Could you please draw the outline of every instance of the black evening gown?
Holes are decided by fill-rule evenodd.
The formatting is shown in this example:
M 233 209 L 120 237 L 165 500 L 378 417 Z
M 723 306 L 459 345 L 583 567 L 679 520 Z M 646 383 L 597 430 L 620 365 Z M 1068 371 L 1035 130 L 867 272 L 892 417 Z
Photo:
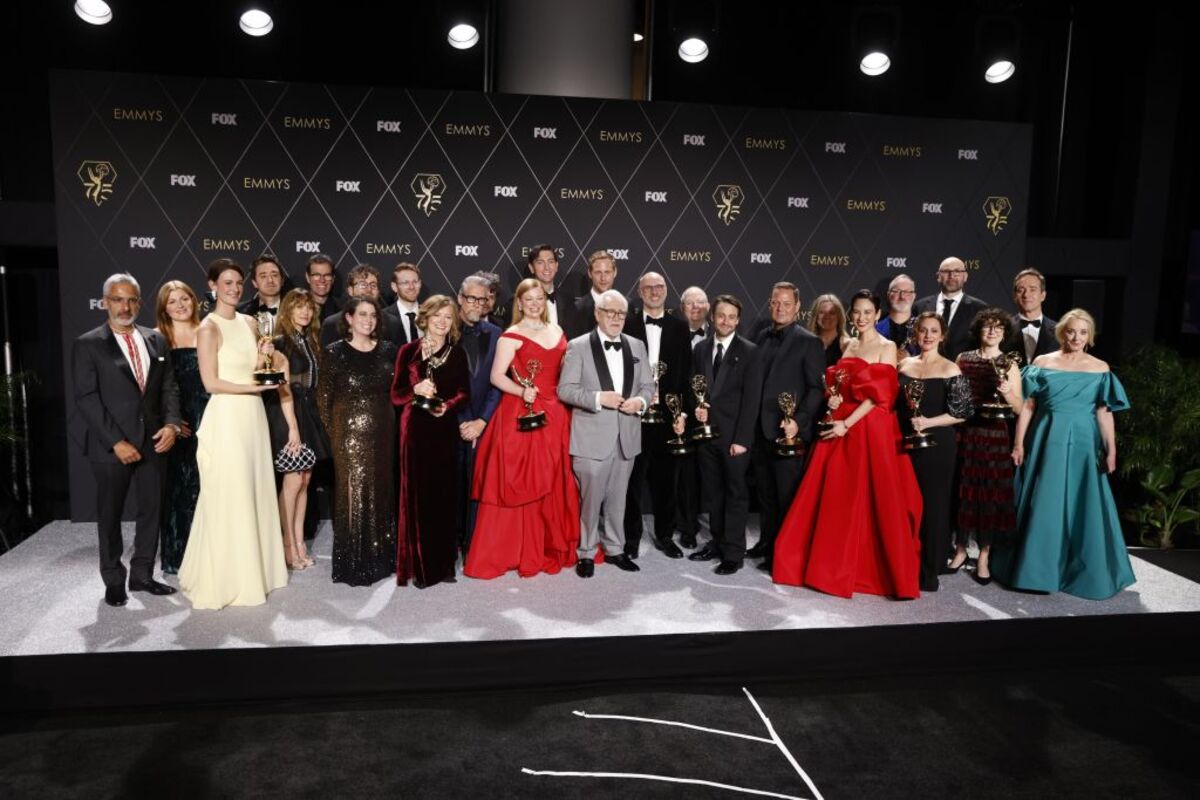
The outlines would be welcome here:
M 381 339 L 370 352 L 360 352 L 343 340 L 329 344 L 321 361 L 322 375 L 317 388 L 317 406 L 333 451 L 334 470 L 333 551 L 332 580 L 353 585 L 368 585 L 394 573 L 396 553 L 396 478 L 395 473 L 396 427 L 390 392 L 397 351 L 395 344 Z
M 274 341 L 274 347 L 288 359 L 289 385 L 293 400 L 293 409 L 301 442 L 312 449 L 317 460 L 327 459 L 331 455 L 328 440 L 316 409 L 315 397 L 320 375 L 319 362 L 308 342 L 302 335 L 292 338 L 277 336 Z M 267 392 L 264 396 L 271 442 L 273 460 L 286 447 L 288 435 L 287 424 L 277 392 Z
M 924 511 L 920 527 L 921 556 L 919 577 L 921 592 L 937 591 L 939 585 L 938 574 L 945 561 L 950 545 L 952 499 L 957 460 L 956 455 L 956 435 L 953 427 L 941 426 L 925 431 L 935 443 L 932 447 L 908 451 L 924 503 Z M 921 416 L 932 418 L 947 412 L 958 419 L 968 419 L 973 413 L 970 387 L 966 378 L 960 375 L 949 378 L 934 378 L 922 380 L 924 391 L 919 408 Z M 906 388 L 917 380 L 901 373 L 897 403 L 902 432 L 906 436 L 913 433 L 910 421 L 912 414 L 907 401 Z
M 177 574 L 182 561 L 192 523 L 200 488 L 200 478 L 196 460 L 197 443 L 195 432 L 199 426 L 209 395 L 205 390 L 199 372 L 196 348 L 176 348 L 171 351 L 171 362 L 179 393 L 181 417 L 193 434 L 187 437 L 177 437 L 174 445 L 167 455 L 165 493 L 160 522 L 160 546 L 162 570 L 166 574 Z

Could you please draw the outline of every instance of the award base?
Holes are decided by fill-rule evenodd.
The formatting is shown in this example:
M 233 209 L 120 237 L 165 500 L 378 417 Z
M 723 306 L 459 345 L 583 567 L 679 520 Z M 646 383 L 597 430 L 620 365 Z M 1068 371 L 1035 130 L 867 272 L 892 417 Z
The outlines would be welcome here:
M 774 452 L 777 456 L 784 457 L 795 457 L 801 455 L 804 448 L 804 444 L 802 440 L 797 438 L 793 439 L 785 437 L 779 437 L 774 442 Z
M 828 417 L 819 421 L 816 426 L 818 435 L 820 435 L 832 430 L 835 421 Z
M 1016 415 L 1009 404 L 996 402 L 982 404 L 978 413 L 981 418 L 992 420 L 1009 420 L 1014 419 Z
M 276 370 L 265 369 L 253 372 L 253 380 L 256 385 L 279 385 L 285 382 L 285 376 L 284 372 Z
M 641 422 L 644 424 L 660 424 L 666 421 L 659 408 L 657 405 L 652 405 L 641 418 Z
M 518 428 L 519 432 L 530 432 L 547 426 L 547 419 L 544 411 L 536 411 L 522 415 L 517 418 Z
M 936 446 L 936 441 L 927 434 L 921 433 L 919 434 L 909 434 L 904 437 L 904 449 L 908 451 L 925 449 Z
M 443 399 L 435 396 L 431 398 L 418 395 L 415 395 L 412 401 L 413 406 L 432 414 L 438 412 L 444 405 Z
M 676 456 L 685 456 L 694 453 L 694 447 L 681 435 L 674 438 L 666 439 L 667 452 L 671 455 Z
M 718 438 L 720 434 L 718 430 L 713 426 L 706 424 L 697 426 L 693 429 L 689 437 L 690 442 L 706 442 Z

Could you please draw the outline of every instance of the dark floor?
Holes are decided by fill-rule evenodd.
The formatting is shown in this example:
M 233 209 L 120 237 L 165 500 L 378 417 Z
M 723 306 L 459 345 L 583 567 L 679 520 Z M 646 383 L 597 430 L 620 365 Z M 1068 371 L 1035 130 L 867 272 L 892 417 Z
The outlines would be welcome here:
M 795 797 L 813 796 L 779 749 L 772 745 L 673 727 L 575 716 L 572 711 L 668 719 L 766 737 L 761 720 L 737 684 L 397 696 L 353 701 L 165 709 L 143 712 L 4 718 L 0 741 L 0 797 L 448 797 L 471 798 L 732 797 L 730 790 L 629 779 L 527 776 L 522 770 L 646 773 L 699 779 Z M 1194 798 L 1200 783 L 1195 750 L 1200 732 L 1200 675 L 1162 672 L 1145 666 L 1065 672 L 1039 671 L 866 680 L 823 680 L 749 687 L 790 751 L 824 798 Z M 953 641 L 939 658 L 953 658 Z

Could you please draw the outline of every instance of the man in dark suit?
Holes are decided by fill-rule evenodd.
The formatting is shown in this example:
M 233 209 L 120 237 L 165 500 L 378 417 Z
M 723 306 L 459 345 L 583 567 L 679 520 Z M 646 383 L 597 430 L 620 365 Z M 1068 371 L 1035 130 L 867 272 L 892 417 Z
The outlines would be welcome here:
M 238 312 L 252 316 L 265 312 L 272 315 L 276 314 L 284 292 L 285 275 L 276 257 L 270 254 L 263 254 L 253 260 L 249 278 L 256 292 L 252 297 L 238 306 Z
M 747 475 L 761 399 L 762 371 L 758 349 L 753 343 L 736 333 L 742 310 L 741 302 L 733 295 L 719 295 L 712 301 L 713 336 L 698 344 L 693 351 L 693 375 L 703 375 L 709 389 L 708 406 L 694 409 L 696 421 L 717 428 L 717 438 L 699 444 L 697 450 L 702 490 L 710 504 L 709 525 L 713 538 L 705 547 L 687 557 L 694 561 L 721 560 L 715 572 L 722 575 L 733 574 L 741 568 L 745 554 L 745 530 L 749 506 Z
M 1057 321 L 1044 315 L 1042 307 L 1046 297 L 1045 278 L 1037 269 L 1027 268 L 1018 273 L 1013 282 L 1013 296 L 1018 312 L 1014 320 L 1018 336 L 1004 345 L 1005 351 L 1016 350 L 1022 357 L 1024 364 L 1031 364 L 1036 357 L 1061 349 L 1055 333 Z
M 128 573 L 130 591 L 145 591 L 155 595 L 171 595 L 176 589 L 153 579 L 153 567 L 158 544 L 164 461 L 160 456 L 170 450 L 181 427 L 178 392 L 170 362 L 170 348 L 162 334 L 135 324 L 141 299 L 139 285 L 132 275 L 117 273 L 104 282 L 103 293 L 108 322 L 78 337 L 72 348 L 72 369 L 76 408 L 88 427 L 82 446 L 97 483 L 97 519 L 101 574 L 106 587 L 105 600 L 111 607 L 126 605 L 126 568 L 121 559 L 124 547 L 121 529 L 122 512 L 131 485 L 134 491 L 137 510 L 133 556 Z
M 317 306 L 318 312 L 318 322 L 323 323 L 326 318 L 335 312 L 340 305 L 333 297 L 333 289 L 336 278 L 336 271 L 332 260 L 328 255 L 317 254 L 310 257 L 306 265 L 305 277 L 309 292 Z
M 539 281 L 546 295 L 547 307 L 551 323 L 559 325 L 564 331 L 569 339 L 574 335 L 570 332 L 581 326 L 585 331 L 594 327 L 594 320 L 590 317 L 582 326 L 576 324 L 573 318 L 575 298 L 571 293 L 558 287 L 556 281 L 560 264 L 556 249 L 547 244 L 540 244 L 530 248 L 528 255 L 528 274 Z
M 783 435 L 801 439 L 806 447 L 812 440 L 824 393 L 824 348 L 820 339 L 797 323 L 801 308 L 798 288 L 789 281 L 774 284 L 769 305 L 772 328 L 761 333 L 757 341 L 762 364 L 763 384 L 755 443 L 752 449 L 752 460 L 760 509 L 760 539 L 745 555 L 751 558 L 766 558 L 761 568 L 769 570 L 776 536 L 801 480 L 805 460 L 803 451 L 794 456 L 782 457 L 775 453 L 775 439 Z M 792 419 L 785 423 L 778 397 L 786 391 L 797 403 Z
M 380 276 L 378 270 L 368 264 L 359 264 L 350 270 L 347 276 L 348 288 L 348 297 L 367 296 L 378 301 L 380 288 Z M 394 342 L 399 346 L 406 342 L 402 335 L 398 319 L 388 314 L 386 311 L 379 316 L 377 338 Z M 322 348 L 344 337 L 338 325 L 344 315 L 340 312 L 329 315 L 321 325 L 319 337 Z
M 590 290 L 575 300 L 573 311 L 569 316 L 565 330 L 569 339 L 588 333 L 594 325 L 596 303 L 600 295 L 613 288 L 617 274 L 617 267 L 611 254 L 605 250 L 598 250 L 589 255 L 587 272 L 590 283 Z
M 703 506 L 707 508 L 700 495 L 700 485 L 698 467 L 695 455 L 677 456 L 678 488 L 678 511 L 676 525 L 681 530 L 680 545 L 685 548 L 693 549 L 697 546 L 698 518 Z M 708 320 L 711 305 L 704 290 L 697 286 L 690 286 L 680 294 L 680 314 L 689 327 L 689 347 L 693 349 L 713 332 Z M 690 389 L 685 386 L 684 401 L 690 402 Z
M 678 458 L 667 453 L 670 413 L 661 401 L 669 394 L 678 394 L 684 400 L 691 372 L 691 350 L 687 323 L 666 313 L 667 284 L 660 273 L 647 272 L 639 279 L 638 290 L 643 304 L 626 318 L 624 334 L 640 340 L 646 346 L 651 371 L 658 363 L 666 367 L 652 402 L 667 423 L 646 424 L 640 453 L 636 458 L 630 480 L 624 518 L 626 555 L 637 559 L 643 531 L 642 499 L 644 487 L 648 481 L 654 515 L 654 545 L 670 558 L 681 558 L 683 554 L 673 540 L 676 509 Z
M 396 297 L 395 302 L 387 304 L 383 310 L 384 316 L 390 319 L 398 337 L 391 340 L 399 347 L 416 340 L 421 335 L 417 325 L 417 320 L 420 304 L 419 300 L 422 284 L 419 268 L 410 262 L 401 262 L 394 267 L 391 280 L 391 288 Z
M 944 349 L 946 357 L 953 361 L 961 353 L 977 346 L 970 336 L 970 324 L 976 314 L 987 306 L 984 301 L 966 294 L 963 290 L 968 277 L 964 262 L 959 258 L 949 257 L 941 263 L 936 274 L 936 280 L 941 290 L 938 294 L 922 298 L 914 305 L 914 316 L 926 311 L 932 311 L 940 315 L 946 323 L 947 333 Z
M 488 302 L 489 280 L 474 274 L 463 280 L 458 297 L 461 337 L 459 343 L 467 357 L 469 373 L 470 400 L 458 413 L 460 438 L 459 457 L 459 474 L 460 502 L 456 517 L 459 535 L 459 545 L 465 557 L 473 531 L 477 503 L 469 498 L 478 441 L 497 407 L 501 391 L 491 384 L 490 375 L 496 346 L 501 330 L 483 317 Z

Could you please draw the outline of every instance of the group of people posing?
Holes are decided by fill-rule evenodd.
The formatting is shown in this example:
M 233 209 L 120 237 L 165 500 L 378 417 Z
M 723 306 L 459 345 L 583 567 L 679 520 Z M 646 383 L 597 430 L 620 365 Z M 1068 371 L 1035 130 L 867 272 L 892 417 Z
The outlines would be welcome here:
M 500 279 L 487 272 L 466 277 L 457 294 L 422 297 L 419 267 L 403 262 L 392 271 L 393 302 L 380 305 L 380 273 L 365 263 L 349 270 L 345 302 L 330 301 L 333 262 L 319 255 L 306 266 L 307 287 L 284 291 L 283 272 L 274 256 L 256 259 L 250 278 L 258 293 L 243 303 L 245 270 L 226 258 L 212 263 L 204 302 L 184 282 L 170 281 L 157 292 L 156 329 L 136 325 L 141 295 L 135 277 L 116 273 L 103 284 L 107 322 L 77 339 L 72 355 L 76 404 L 88 430 L 83 446 L 96 478 L 101 570 L 110 606 L 127 602 L 120 519 L 131 486 L 138 516 L 128 589 L 169 595 L 175 588 L 152 577 L 161 530 L 161 565 L 198 609 L 259 604 L 294 571 L 313 567 L 304 532 L 313 482 L 327 482 L 333 510 L 332 580 L 364 586 L 393 575 L 400 585 L 432 586 L 463 575 L 486 580 L 516 569 L 522 577 L 569 569 L 588 579 L 601 564 L 636 573 L 643 537 L 669 558 L 716 562 L 716 574 L 733 574 L 752 558 L 777 581 L 844 596 L 862 592 L 907 599 L 938 588 L 939 575 L 972 566 L 976 582 L 998 580 L 1013 589 L 1105 599 L 1134 581 L 1107 478 L 1117 459 L 1112 412 L 1129 407 L 1119 381 L 1088 351 L 1096 323 L 1086 311 L 1073 309 L 1056 322 L 1043 316 L 1044 277 L 1026 269 L 1014 281 L 1015 316 L 964 293 L 967 273 L 960 259 L 947 258 L 935 273 L 940 291 L 920 300 L 908 275 L 890 282 L 887 306 L 870 289 L 854 293 L 847 312 L 838 297 L 822 294 L 804 314 L 796 285 L 778 282 L 769 295 L 769 319 L 743 336 L 741 299 L 690 287 L 680 295 L 680 316 L 667 312 L 667 282 L 656 272 L 640 275 L 635 308 L 613 287 L 618 265 L 605 250 L 588 256 L 589 289 L 573 298 L 560 287 L 556 249 L 540 245 L 529 250 L 529 276 L 515 288 L 510 313 L 496 307 Z M 752 489 L 760 510 L 760 537 L 749 549 L 746 533 Z M 699 517 L 706 512 L 711 539 L 701 546 Z

